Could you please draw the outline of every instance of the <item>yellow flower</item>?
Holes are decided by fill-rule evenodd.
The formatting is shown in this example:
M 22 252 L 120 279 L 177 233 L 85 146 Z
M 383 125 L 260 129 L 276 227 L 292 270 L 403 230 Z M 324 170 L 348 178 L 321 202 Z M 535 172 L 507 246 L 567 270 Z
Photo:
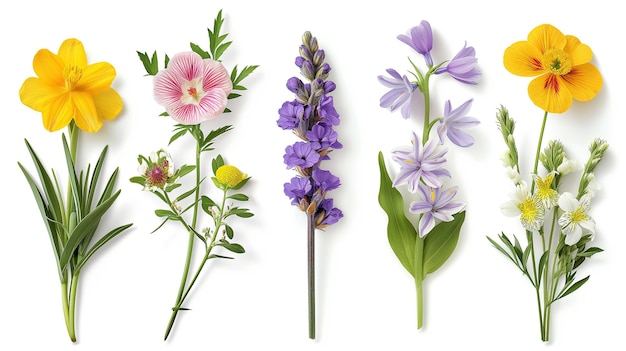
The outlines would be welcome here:
M 73 120 L 80 129 L 89 132 L 97 132 L 103 124 L 102 120 L 112 120 L 119 114 L 123 106 L 121 97 L 110 86 L 116 75 L 115 69 L 110 63 L 102 62 L 88 65 L 83 43 L 76 39 L 67 39 L 61 44 L 57 55 L 45 48 L 38 51 L 33 60 L 33 67 L 37 77 L 31 77 L 26 79 L 19 92 L 22 103 L 31 108 L 42 113 L 43 126 L 50 131 L 56 131 L 66 126 Z
M 529 33 L 527 41 L 520 41 L 513 44 L 504 51 L 504 65 L 507 70 L 516 75 L 528 77 L 539 76 L 531 81 L 528 88 L 529 95 L 534 104 L 546 111 L 552 113 L 562 113 L 568 110 L 572 103 L 572 99 L 583 101 L 591 100 L 599 91 L 602 85 L 602 76 L 596 67 L 590 63 L 592 56 L 591 49 L 574 36 L 562 34 L 557 28 L 548 24 L 543 24 L 535 28 Z
M 228 165 L 223 165 L 217 169 L 216 174 L 217 181 L 221 184 L 229 188 L 233 188 L 243 181 L 247 176 L 247 174 L 243 174 L 239 169 L 234 166 Z

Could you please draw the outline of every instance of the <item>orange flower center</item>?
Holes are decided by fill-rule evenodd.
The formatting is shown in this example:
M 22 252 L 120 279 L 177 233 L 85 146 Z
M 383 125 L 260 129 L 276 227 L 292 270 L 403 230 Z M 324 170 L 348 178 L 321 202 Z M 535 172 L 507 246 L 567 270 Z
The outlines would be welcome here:
M 83 73 L 83 69 L 75 65 L 66 65 L 63 69 L 63 75 L 65 83 L 66 90 L 73 90 L 76 84 L 81 78 Z
M 568 53 L 561 49 L 552 48 L 547 50 L 543 55 L 542 61 L 542 65 L 545 70 L 547 70 L 556 75 L 565 75 L 569 73 L 572 68 L 572 64 L 570 56 Z
M 181 99 L 184 104 L 193 104 L 198 105 L 202 99 L 206 94 L 203 88 L 202 82 L 202 78 L 195 78 L 190 81 L 184 81 L 182 87 L 182 93 Z

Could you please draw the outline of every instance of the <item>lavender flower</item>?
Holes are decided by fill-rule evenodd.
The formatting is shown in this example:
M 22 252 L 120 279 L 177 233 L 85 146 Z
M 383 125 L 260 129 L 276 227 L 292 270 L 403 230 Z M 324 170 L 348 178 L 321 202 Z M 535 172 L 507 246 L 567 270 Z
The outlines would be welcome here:
M 451 177 L 447 169 L 442 168 L 446 160 L 443 156 L 446 154 L 447 150 L 439 147 L 436 143 L 431 140 L 427 141 L 423 148 L 417 135 L 413 132 L 412 148 L 405 150 L 395 150 L 393 153 L 393 160 L 399 163 L 401 168 L 393 183 L 394 187 L 404 183 L 408 183 L 408 190 L 413 193 L 418 190 L 418 186 L 422 181 L 427 185 L 431 187 L 438 188 L 443 184 L 443 176 Z
M 296 128 L 299 124 L 300 120 L 302 120 L 304 116 L 304 106 L 298 102 L 294 100 L 285 102 L 279 110 L 279 114 L 280 118 L 277 122 L 278 126 L 285 130 L 292 130 Z
M 429 22 L 422 20 L 419 25 L 410 29 L 409 36 L 405 35 L 399 35 L 397 38 L 408 45 L 420 54 L 424 56 L 426 63 L 428 67 L 433 67 L 433 60 L 430 53 L 432 49 L 433 45 L 433 36 L 431 28 Z
M 406 75 L 401 76 L 398 72 L 393 69 L 386 69 L 387 73 L 392 76 L 389 78 L 378 75 L 378 79 L 382 84 L 391 89 L 380 98 L 380 106 L 384 108 L 391 108 L 391 112 L 395 110 L 399 107 L 401 107 L 402 116 L 406 119 L 410 118 L 411 103 L 414 93 L 419 85 L 410 82 Z
M 449 73 L 452 77 L 461 82 L 468 84 L 477 84 L 482 75 L 477 66 L 477 59 L 475 56 L 475 50 L 472 46 L 468 47 L 465 42 L 464 48 L 460 50 L 454 58 L 445 66 L 439 68 L 434 72 L 437 74 Z
M 319 152 L 323 152 L 329 148 L 338 149 L 342 148 L 342 144 L 337 141 L 338 136 L 335 130 L 331 126 L 324 124 L 318 124 L 313 126 L 311 130 L 306 134 L 306 137 L 309 141 L 313 149 Z
M 343 216 L 343 214 L 341 210 L 333 206 L 333 199 L 330 198 L 326 198 L 319 204 L 315 219 L 317 228 L 323 229 L 330 225 L 337 223 Z
M 323 194 L 329 191 L 336 189 L 340 186 L 340 179 L 334 175 L 329 171 L 317 168 L 312 171 L 312 177 L 315 183 L 316 188 L 320 189 Z
M 306 196 L 310 196 L 310 194 L 313 188 L 311 182 L 309 178 L 296 176 L 292 178 L 290 182 L 284 184 L 284 192 L 292 201 L 292 205 L 299 205 Z
M 460 129 L 472 127 L 480 123 L 477 118 L 466 116 L 474 99 L 470 99 L 456 109 L 452 109 L 451 106 L 450 100 L 446 101 L 444 109 L 444 116 L 440 121 L 437 130 L 441 145 L 444 141 L 444 133 L 451 142 L 460 147 L 471 147 L 474 143 L 474 138 Z
M 461 211 L 466 206 L 462 203 L 452 201 L 457 192 L 457 186 L 445 189 L 430 187 L 423 183 L 419 183 L 418 192 L 423 200 L 419 201 L 413 201 L 410 205 L 409 211 L 418 214 L 422 214 L 419 224 L 419 236 L 423 237 L 431 231 L 435 225 L 435 219 L 447 222 L 454 220 L 453 215 Z
M 312 147 L 310 143 L 304 142 L 297 142 L 294 144 L 286 147 L 285 151 L 284 160 L 285 164 L 290 168 L 300 167 L 301 168 L 308 168 L 312 167 L 320 160 L 320 156 Z

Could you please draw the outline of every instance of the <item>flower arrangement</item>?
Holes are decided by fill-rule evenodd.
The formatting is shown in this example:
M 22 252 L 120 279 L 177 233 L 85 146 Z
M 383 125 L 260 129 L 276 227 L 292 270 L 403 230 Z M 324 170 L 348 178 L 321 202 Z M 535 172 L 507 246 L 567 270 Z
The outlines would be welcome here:
M 139 184 L 144 190 L 149 191 L 165 204 L 165 208 L 157 209 L 154 213 L 163 221 L 154 231 L 163 227 L 168 221 L 177 222 L 188 237 L 187 252 L 182 276 L 176 299 L 164 338 L 168 338 L 179 311 L 186 310 L 183 304 L 209 259 L 233 259 L 228 253 L 241 254 L 245 252 L 243 246 L 233 241 L 235 231 L 230 220 L 236 217 L 247 218 L 254 216 L 251 211 L 237 204 L 249 200 L 248 196 L 238 191 L 246 185 L 250 178 L 236 167 L 226 163 L 220 153 L 211 160 L 212 174 L 211 181 L 221 195 L 217 202 L 207 195 L 202 195 L 203 175 L 201 164 L 202 156 L 215 149 L 214 144 L 217 137 L 233 129 L 231 125 L 224 125 L 207 133 L 203 132 L 202 123 L 212 120 L 231 110 L 227 106 L 228 100 L 241 96 L 234 91 L 247 90 L 241 84 L 258 66 L 245 66 L 240 72 L 235 65 L 230 74 L 219 59 L 232 42 L 226 41 L 227 35 L 220 32 L 224 21 L 220 10 L 214 21 L 213 29 L 208 29 L 209 51 L 203 50 L 198 44 L 190 43 L 191 51 L 178 53 L 170 59 L 166 54 L 164 68 L 159 71 L 158 56 L 155 51 L 151 57 L 146 53 L 137 52 L 149 76 L 154 76 L 154 95 L 157 102 L 165 108 L 164 116 L 170 116 L 176 123 L 169 144 L 188 134 L 195 142 L 194 165 L 183 165 L 177 168 L 170 154 L 164 148 L 154 152 L 148 157 L 139 154 L 139 176 L 131 177 L 131 182 Z M 197 240 L 201 241 L 204 251 L 193 276 L 191 271 L 194 245 Z M 183 177 L 195 174 L 195 180 L 191 189 L 181 190 Z M 202 227 L 200 209 L 212 224 Z
M 287 89 L 295 95 L 295 99 L 284 103 L 278 111 L 279 117 L 277 124 L 282 130 L 291 130 L 300 140 L 285 148 L 284 161 L 288 169 L 293 169 L 298 173 L 289 182 L 284 184 L 284 192 L 295 206 L 305 213 L 307 218 L 308 292 L 309 338 L 314 339 L 316 334 L 315 305 L 315 230 L 325 228 L 338 222 L 343 216 L 341 210 L 335 207 L 333 199 L 327 196 L 328 192 L 337 189 L 340 185 L 340 180 L 329 171 L 321 168 L 321 162 L 330 159 L 329 155 L 333 150 L 343 148 L 334 127 L 340 124 L 339 115 L 335 109 L 333 97 L 329 95 L 337 87 L 328 78 L 331 67 L 325 61 L 325 51 L 319 48 L 317 40 L 308 31 L 303 34 L 300 54 L 294 62 L 300 69 L 300 73 L 307 81 L 306 83 L 294 76 L 287 81 Z
M 450 100 L 445 102 L 442 117 L 431 119 L 430 77 L 445 74 L 465 84 L 476 85 L 481 77 L 473 47 L 465 45 L 451 60 L 435 64 L 432 57 L 433 35 L 429 22 L 423 20 L 419 25 L 410 29 L 408 35 L 399 35 L 398 39 L 410 47 L 424 58 L 426 68 L 424 72 L 409 58 L 413 71 L 409 71 L 411 78 L 392 69 L 387 69 L 389 77 L 379 75 L 378 80 L 390 90 L 381 97 L 380 106 L 394 111 L 400 107 L 402 117 L 408 120 L 411 116 L 412 103 L 417 93 L 421 93 L 424 99 L 421 140 L 417 132 L 412 133 L 411 146 L 397 149 L 392 152 L 392 159 L 401 167 L 392 183 L 382 152 L 378 155 L 381 181 L 378 201 L 388 216 L 387 234 L 391 248 L 404 267 L 414 277 L 417 299 L 417 329 L 423 327 L 423 282 L 427 275 L 437 270 L 449 257 L 455 249 L 465 216 L 465 204 L 456 200 L 457 186 L 446 186 L 445 178 L 451 178 L 451 174 L 445 167 L 447 149 L 442 146 L 448 140 L 455 145 L 466 148 L 474 145 L 474 138 L 464 129 L 477 125 L 480 121 L 468 115 L 473 99 L 467 101 L 454 109 Z M 398 189 L 406 183 L 408 194 L 403 195 Z M 437 133 L 438 139 L 430 139 L 433 130 Z M 411 199 L 407 216 L 405 203 Z M 416 228 L 412 221 L 418 222 Z
M 62 142 L 68 176 L 67 189 L 64 197 L 58 173 L 53 170 L 48 171 L 30 143 L 25 139 L 26 146 L 32 158 L 38 176 L 39 182 L 31 175 L 22 164 L 18 163 L 30 186 L 50 239 L 62 289 L 62 303 L 68 335 L 72 341 L 76 342 L 75 316 L 79 277 L 82 269 L 91 257 L 107 243 L 132 225 L 128 224 L 120 226 L 103 235 L 93 244 L 94 239 L 100 235 L 98 228 L 103 218 L 120 194 L 120 190 L 115 190 L 118 170 L 113 171 L 101 190 L 100 177 L 108 147 L 104 147 L 94 167 L 89 164 L 85 170 L 77 170 L 76 160 L 79 149 L 79 131 L 94 133 L 100 130 L 104 120 L 114 120 L 123 108 L 122 99 L 111 86 L 116 74 L 115 68 L 108 62 L 88 63 L 84 47 L 81 41 L 71 38 L 63 41 L 56 55 L 47 49 L 38 50 L 33 60 L 33 67 L 37 77 L 30 77 L 25 80 L 19 92 L 22 103 L 41 114 L 44 127 L 52 133 L 66 127 L 70 142 L 62 133 Z
M 552 25 L 544 24 L 536 27 L 530 32 L 526 41 L 518 41 L 507 48 L 504 53 L 504 66 L 510 73 L 526 77 L 537 76 L 528 85 L 528 93 L 532 102 L 544 112 L 532 170 L 528 173 L 519 164 L 519 155 L 514 136 L 515 122 L 503 105 L 497 110 L 497 121 L 507 148 L 503 158 L 503 162 L 513 186 L 509 201 L 500 206 L 506 216 L 518 217 L 526 233 L 526 243 L 525 248 L 514 234 L 512 240 L 503 232 L 498 237 L 499 241 L 487 237 L 493 246 L 511 260 L 529 280 L 535 291 L 538 306 L 541 337 L 543 341 L 549 341 L 551 309 L 555 302 L 577 290 L 588 281 L 589 276 L 579 279 L 576 275 L 582 264 L 588 258 L 601 251 L 599 247 L 587 247 L 595 233 L 595 223 L 590 214 L 591 201 L 598 188 L 594 172 L 608 147 L 607 142 L 601 139 L 593 140 L 589 148 L 590 154 L 580 176 L 578 187 L 574 192 L 563 190 L 564 179 L 577 173 L 577 162 L 567 157 L 563 143 L 558 140 L 550 140 L 542 152 L 544 133 L 549 113 L 558 114 L 566 112 L 572 105 L 572 100 L 589 101 L 601 90 L 602 78 L 597 68 L 591 63 L 592 51 L 576 37 L 564 34 Z

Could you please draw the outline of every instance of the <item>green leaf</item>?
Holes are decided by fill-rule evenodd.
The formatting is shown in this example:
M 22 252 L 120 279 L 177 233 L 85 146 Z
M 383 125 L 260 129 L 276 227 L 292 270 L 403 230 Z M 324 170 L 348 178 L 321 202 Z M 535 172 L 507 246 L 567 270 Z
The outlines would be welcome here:
M 224 256 L 222 255 L 212 254 L 210 255 L 209 255 L 207 259 L 219 258 L 226 259 L 235 259 L 232 257 Z
M 234 194 L 227 197 L 228 198 L 239 201 L 248 201 L 249 199 L 249 197 L 248 196 L 244 194 L 238 193 L 239 194 Z
M 178 196 L 175 201 L 178 202 L 182 201 L 183 200 L 189 196 L 195 193 L 196 189 L 196 186 L 188 191 Z
M 217 246 L 221 246 L 232 252 L 241 254 L 246 252 L 245 251 L 244 249 L 241 245 L 233 243 L 230 243 L 224 240 L 219 240 L 221 241 L 215 245 Z
M 227 216 L 235 215 L 242 218 L 248 218 L 253 216 L 253 213 L 249 212 L 249 209 L 243 208 L 234 207 L 229 210 L 227 214 L 224 215 L 224 218 L 229 217 Z
M 179 218 L 178 217 L 178 215 L 172 211 L 165 209 L 156 209 L 155 212 L 156 216 L 161 217 L 167 217 L 173 219 Z
M 224 229 L 225 227 L 226 234 L 229 239 L 232 239 L 234 235 L 234 233 L 233 229 L 229 225 L 225 224 Z
M 211 131 L 202 142 L 202 145 L 201 150 L 203 151 L 207 151 L 211 150 L 211 147 L 214 143 L 214 139 L 223 134 L 233 129 L 232 125 L 227 125 Z
M 131 224 L 127 224 L 116 228 L 112 230 L 106 234 L 91 247 L 78 263 L 75 269 L 76 273 L 80 270 L 92 255 L 100 248 L 106 244 L 106 243 L 131 226 L 132 226 L 132 222 Z
M 141 61 L 142 62 L 147 73 L 147 75 L 151 75 L 153 76 L 157 74 L 158 72 L 158 61 L 156 51 L 153 54 L 151 60 L 147 53 L 142 53 L 138 51 L 137 52 L 137 53 Z
M 215 56 L 217 57 L 221 57 L 221 56 L 228 48 L 232 43 L 231 41 L 230 41 L 218 46 L 215 52 Z
M 590 277 L 589 274 L 588 276 L 578 281 L 573 284 L 565 291 L 558 296 L 553 302 L 566 296 L 572 293 L 578 289 L 584 284 L 587 282 Z
M 503 254 L 507 257 L 514 263 L 517 265 L 517 263 L 516 261 L 511 254 L 510 254 L 496 242 L 494 240 L 487 236 L 487 238 L 494 247 Z M 505 235 L 503 234 L 502 234 L 503 236 Z
M 465 210 L 456 214 L 451 222 L 440 222 L 428 233 L 424 239 L 423 266 L 423 279 L 426 275 L 434 272 L 446 262 L 456 247 L 458 240 L 461 228 L 465 218 Z
M 210 54 L 206 51 L 200 48 L 197 44 L 191 43 L 190 42 L 190 46 L 193 52 L 197 53 L 199 55 L 204 59 L 209 59 L 211 58 Z
M 218 168 L 224 165 L 224 161 L 221 155 L 217 155 L 217 157 L 212 160 L 212 169 L 214 176 L 216 173 Z
M 245 66 L 242 71 L 238 74 L 237 73 L 237 66 L 234 67 L 232 72 L 231 73 L 231 79 L 233 86 L 233 90 L 246 90 L 246 88 L 240 85 L 239 84 L 259 67 L 258 65 L 253 65 L 249 66 Z
M 130 178 L 130 182 L 133 183 L 141 185 L 143 187 L 145 187 L 145 184 L 146 178 L 141 176 L 135 176 Z
M 64 269 L 75 250 L 86 236 L 96 228 L 100 220 L 120 194 L 121 190 L 118 190 L 115 194 L 100 204 L 92 211 L 79 221 L 76 226 L 69 235 L 68 241 L 63 249 L 60 259 L 60 263 L 61 269 Z
M 189 130 L 185 128 L 186 129 L 182 129 L 177 132 L 171 137 L 169 142 L 168 145 L 172 144 L 173 142 L 182 136 L 186 134 Z
M 604 251 L 600 248 L 596 247 L 592 247 L 582 252 L 578 253 L 577 256 L 580 257 L 590 257 L 595 254 L 598 253 L 599 253 Z
M 399 191 L 393 187 L 386 168 L 382 152 L 378 153 L 378 160 L 380 172 L 380 186 L 378 200 L 381 207 L 386 213 L 388 217 L 387 233 L 389 242 L 392 249 L 396 256 L 412 276 L 414 271 L 413 265 L 413 261 L 415 249 L 415 241 L 417 237 L 417 233 L 413 226 L 404 214 L 404 202 Z
M 204 196 L 204 194 L 201 198 L 201 206 L 205 213 L 212 215 L 212 213 L 209 209 L 212 207 L 218 207 L 216 203 L 210 198 L 208 196 Z
M 196 166 L 194 165 L 184 165 L 180 167 L 175 176 L 178 178 L 182 177 L 195 170 Z
M 71 188 L 74 201 L 74 209 L 76 210 L 78 219 L 82 219 L 85 215 L 83 213 L 80 201 L 83 197 L 82 190 L 80 186 L 76 174 L 74 162 L 71 155 L 67 141 L 63 133 L 62 138 L 63 146 L 65 154 L 68 173 L 70 188 Z M 67 200 L 70 201 L 70 199 Z

